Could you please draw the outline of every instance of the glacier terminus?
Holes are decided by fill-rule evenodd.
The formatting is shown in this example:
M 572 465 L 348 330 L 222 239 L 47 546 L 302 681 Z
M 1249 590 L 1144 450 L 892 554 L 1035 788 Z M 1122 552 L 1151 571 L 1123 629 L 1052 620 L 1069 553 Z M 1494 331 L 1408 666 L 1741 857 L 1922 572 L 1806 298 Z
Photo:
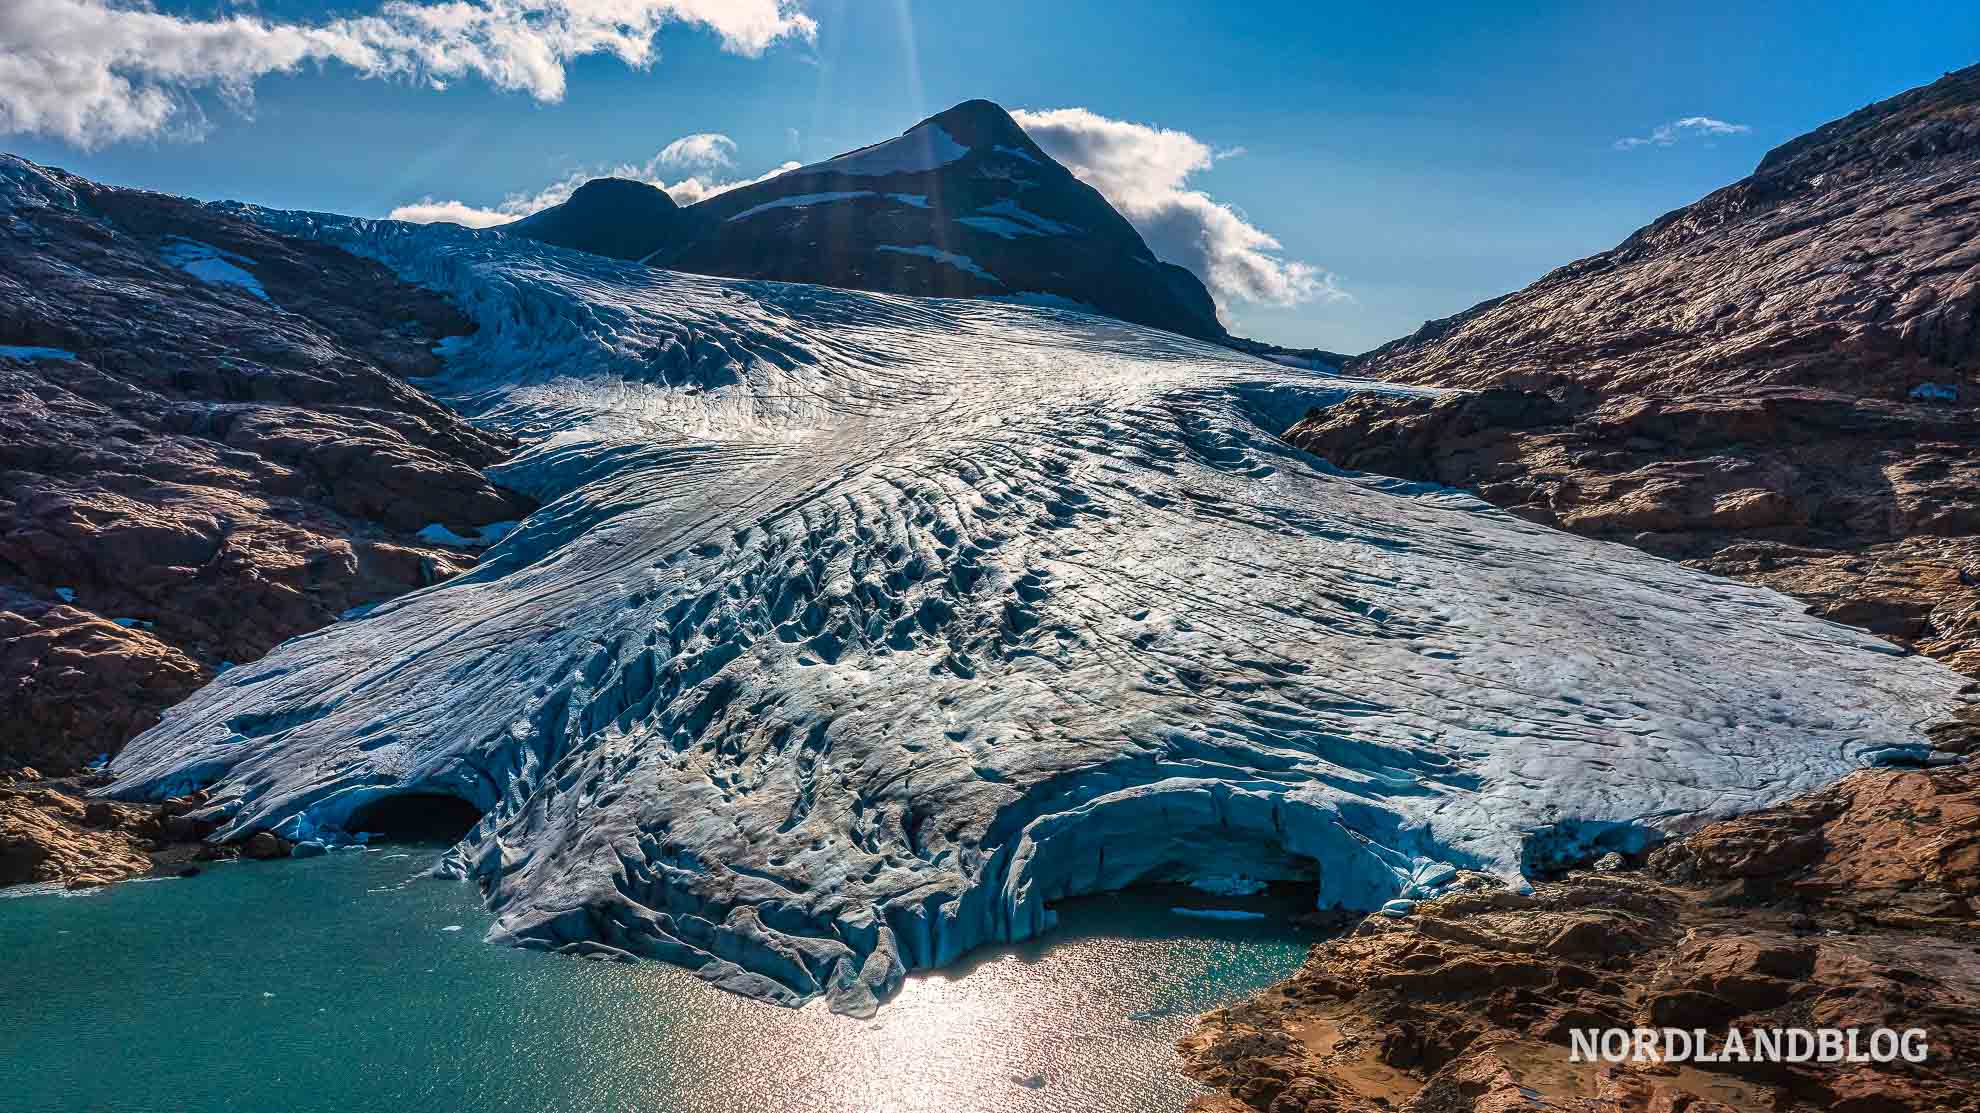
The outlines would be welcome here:
M 869 1014 L 913 971 L 1051 927 L 1051 901 L 1148 882 L 1227 877 L 1313 881 L 1322 907 L 1403 912 L 1463 868 L 1520 878 L 1818 788 L 1862 764 L 1924 758 L 1923 725 L 1952 711 L 1963 677 L 1866 634 L 1807 616 L 1789 598 L 1519 520 L 1460 492 L 1341 472 L 1278 436 L 1312 407 L 1381 386 L 1274 363 L 1172 334 L 1052 306 L 927 299 L 671 273 L 488 231 L 237 208 L 270 228 L 343 246 L 456 300 L 479 331 L 442 341 L 447 373 L 420 385 L 470 418 L 525 443 L 491 477 L 542 502 L 469 573 L 375 607 L 223 673 L 115 758 L 116 794 L 154 799 L 205 787 L 226 838 L 257 829 L 335 842 L 363 832 L 368 809 L 403 796 L 451 796 L 482 817 L 435 869 L 479 884 L 498 917 L 491 941 L 573 953 L 666 959 L 752 997 Z

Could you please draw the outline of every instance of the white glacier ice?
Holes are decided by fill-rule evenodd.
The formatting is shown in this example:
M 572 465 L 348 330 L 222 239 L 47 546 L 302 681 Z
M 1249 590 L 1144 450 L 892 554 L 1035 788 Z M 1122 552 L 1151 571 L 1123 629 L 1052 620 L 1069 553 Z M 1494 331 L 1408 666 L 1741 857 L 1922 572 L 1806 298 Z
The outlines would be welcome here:
M 1367 388 L 1146 329 L 1056 310 L 695 277 L 603 260 L 486 232 L 243 209 L 280 230 L 338 242 L 453 296 L 480 325 L 427 388 L 527 446 L 494 475 L 544 502 L 468 573 L 298 639 L 215 679 L 117 757 L 117 794 L 158 797 L 209 786 L 227 836 L 258 828 L 338 840 L 381 797 L 456 796 L 484 816 L 440 866 L 484 885 L 502 943 L 673 960 L 739 993 L 868 1013 L 912 970 L 1049 927 L 1048 901 L 1145 882 L 1221 877 L 1316 881 L 1320 904 L 1370 910 L 1435 889 L 1459 866 L 1507 877 L 1811 790 L 1866 762 L 1924 753 L 1920 729 L 1957 706 L 1961 677 L 1864 634 L 1808 617 L 1788 598 L 1517 520 L 1459 492 L 1337 472 L 1276 435 L 1309 408 Z

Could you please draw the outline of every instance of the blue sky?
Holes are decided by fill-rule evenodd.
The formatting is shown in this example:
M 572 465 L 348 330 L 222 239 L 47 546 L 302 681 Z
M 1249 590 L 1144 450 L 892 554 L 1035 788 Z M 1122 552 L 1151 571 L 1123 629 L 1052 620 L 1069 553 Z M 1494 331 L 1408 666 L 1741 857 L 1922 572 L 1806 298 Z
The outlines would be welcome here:
M 561 99 L 496 86 L 469 66 L 438 89 L 405 70 L 364 78 L 337 46 L 326 63 L 237 60 L 210 46 L 182 60 L 157 26 L 141 29 L 139 49 L 173 60 L 136 74 L 106 52 L 108 73 L 159 95 L 113 137 L 82 135 L 20 91 L 0 88 L 0 147 L 99 179 L 196 196 L 375 215 L 427 198 L 492 208 L 587 171 L 648 164 L 668 142 L 693 133 L 723 133 L 735 144 L 720 177 L 741 178 L 877 140 L 963 98 L 988 97 L 1015 109 L 1085 108 L 1101 117 L 1183 131 L 1223 157 L 1188 174 L 1185 189 L 1207 193 L 1282 245 L 1269 259 L 1307 264 L 1332 281 L 1301 285 L 1293 305 L 1230 295 L 1225 315 L 1235 331 L 1282 343 L 1358 351 L 1534 279 L 1552 267 L 1611 245 L 1648 220 L 1746 174 L 1769 147 L 1867 103 L 1980 60 L 1980 4 L 1934 3 L 1420 5 L 1407 11 L 1366 4 L 1005 1 L 993 5 L 887 0 L 646 0 L 655 12 L 654 55 L 638 66 L 608 54 L 580 54 L 561 64 Z M 123 32 L 98 28 L 102 0 L 18 0 L 12 29 L 0 12 L 0 68 L 22 40 L 76 16 L 75 36 L 43 49 L 85 52 Z M 202 26 L 240 14 L 299 32 L 377 11 L 376 0 L 337 5 L 267 0 L 252 8 L 160 0 L 156 10 Z M 47 78 L 46 98 L 72 100 L 97 77 L 81 64 Z M 1672 129 L 1669 142 L 1617 143 L 1693 117 L 1720 122 Z M 517 9 L 543 0 L 475 0 Z

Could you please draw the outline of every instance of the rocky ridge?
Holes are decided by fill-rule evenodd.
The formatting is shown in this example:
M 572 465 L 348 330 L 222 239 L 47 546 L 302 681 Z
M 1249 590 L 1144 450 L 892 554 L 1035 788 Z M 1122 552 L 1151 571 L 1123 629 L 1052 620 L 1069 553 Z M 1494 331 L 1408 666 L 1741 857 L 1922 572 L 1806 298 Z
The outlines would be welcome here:
M 67 776 L 156 722 L 159 713 L 233 664 L 253 661 L 278 642 L 336 621 L 340 615 L 449 577 L 472 565 L 488 525 L 522 518 L 533 504 L 492 486 L 479 471 L 506 454 L 512 441 L 476 429 L 406 382 L 439 370 L 432 343 L 473 327 L 441 298 L 395 279 L 380 266 L 332 248 L 270 233 L 215 208 L 176 198 L 104 186 L 6 156 L 0 164 L 0 459 L 0 721 L 0 764 Z M 136 861 L 120 849 L 98 861 L 115 870 Z M 92 876 L 96 866 L 61 867 L 69 877 Z
M 1623 543 L 1802 597 L 1816 614 L 1860 626 L 1980 676 L 1980 451 L 1975 370 L 1980 361 L 1980 70 L 1974 66 L 1841 119 L 1769 153 L 1752 176 L 1654 222 L 1611 251 L 1561 267 L 1528 288 L 1435 323 L 1353 361 L 1356 375 L 1462 389 L 1436 399 L 1360 395 L 1311 415 L 1288 432 L 1289 439 L 1343 467 L 1474 489 L 1489 501 L 1544 524 Z

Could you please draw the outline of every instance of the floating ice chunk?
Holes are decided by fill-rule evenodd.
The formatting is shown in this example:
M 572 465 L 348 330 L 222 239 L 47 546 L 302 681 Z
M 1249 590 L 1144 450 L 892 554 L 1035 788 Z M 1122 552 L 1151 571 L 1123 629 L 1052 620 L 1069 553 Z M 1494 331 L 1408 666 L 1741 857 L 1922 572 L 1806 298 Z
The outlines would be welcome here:
M 1909 393 L 1912 400 L 1957 402 L 1959 398 L 1959 388 L 1957 384 L 1942 384 L 1934 382 L 1922 382 L 1913 387 Z
M 65 349 L 35 346 L 0 345 L 0 358 L 11 358 L 26 361 L 42 359 L 75 359 L 75 353 Z
M 920 256 L 936 260 L 991 282 L 1002 283 L 996 277 L 983 269 L 968 257 L 927 245 L 906 246 L 883 244 L 876 247 L 876 251 Z
M 455 933 L 463 931 L 462 925 L 447 925 L 439 930 L 444 933 Z
M 69 587 L 57 587 L 53 589 L 55 595 L 64 602 L 73 604 L 76 599 L 76 593 L 74 589 Z
M 240 264 L 250 264 L 251 260 L 202 242 L 174 236 L 161 250 L 161 255 L 169 263 L 210 285 L 224 285 L 236 287 L 264 301 L 271 300 L 259 281 Z
M 806 207 L 877 195 L 873 190 L 821 192 L 786 196 L 751 207 L 727 218 L 729 222 L 743 220 L 769 211 L 786 208 Z
M 1221 921 L 1250 921 L 1266 919 L 1266 914 L 1262 912 L 1236 909 L 1213 909 L 1182 907 L 1178 906 L 1170 909 L 1171 914 L 1190 918 Z

